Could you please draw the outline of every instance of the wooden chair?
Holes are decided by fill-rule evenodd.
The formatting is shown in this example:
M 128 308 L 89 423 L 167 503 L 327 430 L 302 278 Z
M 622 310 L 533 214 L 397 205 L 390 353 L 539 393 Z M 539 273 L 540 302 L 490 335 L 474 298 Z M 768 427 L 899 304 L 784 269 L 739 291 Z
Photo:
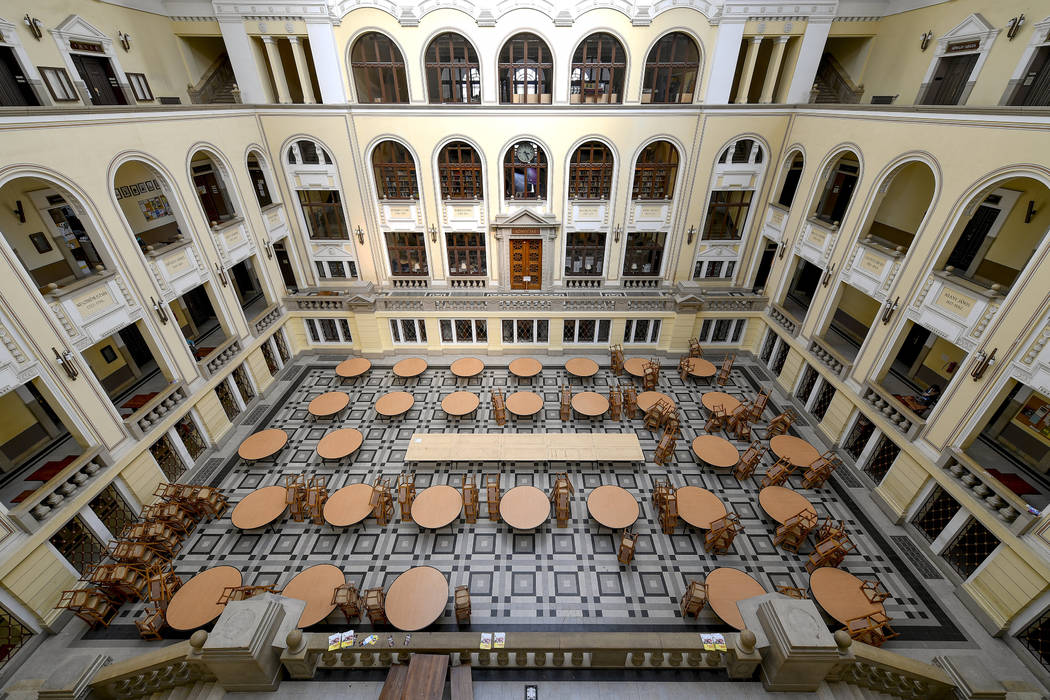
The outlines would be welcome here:
M 725 411 L 721 405 L 713 406 L 708 419 L 705 424 L 704 429 L 707 433 L 711 433 L 721 431 L 726 424 L 728 417 Z
M 646 413 L 644 417 L 644 426 L 651 430 L 656 430 L 660 428 L 665 420 L 665 414 L 673 407 L 662 399 L 652 405 Z
M 503 426 L 506 422 L 506 414 L 505 399 L 503 394 L 499 389 L 494 389 L 491 395 L 492 402 L 493 418 L 497 425 Z
M 610 347 L 611 363 L 611 369 L 614 375 L 619 376 L 623 372 L 624 358 L 621 344 L 615 344 Z
M 856 618 L 849 620 L 844 628 L 852 639 L 876 647 L 881 647 L 887 640 L 899 636 L 890 626 L 891 618 L 881 611 L 870 615 Z
M 770 395 L 768 392 L 760 392 L 750 404 L 749 415 L 748 419 L 751 422 L 759 421 L 767 405 Z
M 315 524 L 322 524 L 325 522 L 323 514 L 323 507 L 328 498 L 327 481 L 327 477 L 322 475 L 316 475 L 308 479 L 306 493 L 306 501 L 305 503 L 306 513 L 311 521 Z
M 465 474 L 463 478 L 462 487 L 462 493 L 464 504 L 464 515 L 466 522 L 472 524 L 476 523 L 479 512 L 479 492 L 472 474 Z
M 500 522 L 499 506 L 501 497 L 500 484 L 500 474 L 486 474 L 485 477 L 487 512 L 489 520 L 495 522 Z
M 622 533 L 618 553 L 618 563 L 625 565 L 630 565 L 633 560 L 636 549 L 636 545 L 639 535 L 629 530 L 625 529 Z
M 556 473 L 555 480 L 549 499 L 554 505 L 555 516 L 556 522 L 558 527 L 566 527 L 571 516 L 570 509 L 571 497 L 574 493 L 574 489 L 569 480 L 567 473 Z
M 352 618 L 360 618 L 363 606 L 363 601 L 356 587 L 348 583 L 344 583 L 333 590 L 332 602 L 344 615 L 348 624 Z
M 672 487 L 669 479 L 661 477 L 654 477 L 654 483 L 652 500 L 654 507 L 658 511 L 662 509 L 668 494 L 672 492 Z
M 377 477 L 373 484 L 373 492 L 370 498 L 370 505 L 372 508 L 372 514 L 379 525 L 384 526 L 389 522 L 393 514 L 393 500 L 389 489 L 389 485 L 387 479 L 383 477 Z
M 153 549 L 161 552 L 163 556 L 169 560 L 175 556 L 181 548 L 181 534 L 163 523 L 153 523 L 141 522 L 127 526 L 121 536 L 121 540 L 140 542 L 147 544 Z M 144 562 L 132 562 L 136 563 L 146 563 Z
M 766 439 L 768 440 L 776 436 L 786 434 L 791 426 L 798 417 L 793 410 L 788 409 L 783 412 L 772 419 L 766 428 Z
M 462 585 L 456 587 L 454 593 L 454 607 L 457 623 L 461 624 L 465 621 L 469 623 L 471 615 L 471 601 L 468 586 Z
M 719 386 L 723 386 L 728 382 L 735 358 L 735 356 L 731 354 L 724 359 L 721 367 L 716 376 L 716 382 Z
M 672 407 L 669 411 L 665 412 L 663 426 L 665 431 L 669 431 L 677 438 L 680 433 L 681 419 L 678 407 Z
M 809 465 L 803 475 L 802 486 L 805 488 L 818 488 L 822 487 L 841 463 L 837 456 L 830 451 L 825 453 Z
M 166 623 L 164 610 L 157 606 L 146 606 L 145 613 L 143 617 L 134 621 L 141 638 L 148 641 L 159 641 L 163 639 L 161 632 Z
M 644 366 L 643 375 L 643 390 L 648 391 L 654 390 L 657 385 L 659 378 L 660 364 L 658 360 L 653 358 Z
M 58 604 L 54 608 L 62 608 L 71 610 L 76 616 L 83 620 L 93 629 L 100 626 L 107 627 L 118 612 L 118 607 L 115 601 L 109 598 L 104 591 L 94 588 L 81 588 L 62 591 Z
M 740 481 L 752 478 L 757 466 L 765 452 L 766 448 L 756 439 L 748 447 L 741 456 L 740 460 L 736 466 L 734 472 L 734 476 Z
M 784 585 L 777 585 L 777 592 L 788 597 L 801 600 L 806 600 L 810 598 L 807 590 L 792 586 Z
M 809 554 L 808 559 L 805 565 L 807 572 L 811 573 L 820 567 L 838 567 L 845 558 L 848 553 L 856 548 L 853 542 L 847 537 L 836 537 L 832 536 L 818 541 L 814 547 L 814 551 Z
M 140 517 L 145 521 L 154 522 L 161 522 L 184 535 L 192 531 L 197 523 L 195 513 L 177 502 L 159 502 L 144 506 Z
M 890 597 L 890 594 L 882 587 L 881 582 L 876 579 L 861 579 L 861 589 L 870 602 L 875 603 L 881 603 Z
M 170 561 L 171 556 L 159 548 L 155 547 L 148 543 L 122 539 L 109 542 L 106 554 L 115 561 L 130 563 L 146 567 L 152 566 Z
M 617 421 L 621 419 L 622 411 L 622 392 L 615 386 L 611 384 L 609 392 L 609 408 L 610 418 Z
M 664 505 L 660 512 L 660 519 L 662 532 L 669 535 L 674 533 L 678 520 L 677 497 L 674 491 L 668 493 L 664 501 Z
M 297 522 L 303 522 L 306 518 L 307 509 L 306 502 L 306 486 L 305 475 L 299 474 L 285 475 L 286 502 L 290 516 Z
M 816 516 L 810 511 L 804 510 L 787 519 L 784 523 L 776 528 L 773 543 L 797 554 L 799 549 L 816 525 Z
M 250 585 L 225 587 L 222 593 L 215 604 L 224 605 L 233 602 L 248 600 L 258 595 L 275 592 L 275 585 L 270 584 L 266 585 Z
M 687 381 L 690 375 L 691 365 L 691 356 L 682 356 L 678 364 L 678 371 L 680 378 L 683 382 Z
M 397 485 L 398 501 L 400 512 L 400 518 L 402 522 L 412 522 L 411 509 L 416 495 L 415 476 L 414 472 L 401 472 L 398 477 Z
M 689 338 L 689 357 L 693 357 L 698 358 L 702 357 L 702 348 L 698 338 Z
M 745 403 L 741 403 L 728 417 L 726 421 L 726 429 L 733 434 L 737 440 L 746 441 L 751 441 L 751 429 L 749 421 L 750 410 L 749 405 Z
M 730 512 L 725 516 L 717 520 L 713 521 L 705 536 L 705 551 L 709 553 L 722 554 L 728 552 L 735 538 L 743 530 L 738 514 Z
M 675 448 L 676 440 L 675 433 L 666 428 L 656 448 L 654 456 L 654 462 L 662 466 L 671 460 Z
M 848 536 L 844 521 L 835 521 L 828 515 L 820 524 L 816 530 L 816 535 L 819 540 L 825 539 L 829 537 L 844 537 Z
M 571 400 L 571 391 L 567 385 L 563 385 L 560 394 L 560 417 L 562 421 L 566 421 L 570 420 L 572 415 Z
M 385 612 L 385 594 L 382 588 L 377 587 L 365 590 L 364 603 L 367 616 L 373 625 L 382 624 L 387 624 L 388 621 Z
M 691 580 L 687 590 L 680 603 L 681 610 L 684 617 L 692 616 L 697 618 L 707 603 L 708 597 L 707 584 L 697 580 Z
M 624 406 L 624 416 L 629 419 L 634 419 L 636 413 L 638 409 L 637 402 L 637 393 L 633 384 L 629 384 L 625 385 L 621 384 L 621 391 L 623 396 Z
M 778 486 L 784 484 L 795 469 L 794 465 L 786 458 L 779 458 L 767 471 L 760 483 L 761 488 L 772 486 Z
M 161 565 L 148 569 L 147 584 L 147 596 L 149 601 L 156 604 L 165 609 L 171 599 L 181 586 L 182 582 L 181 578 L 175 574 L 170 565 Z

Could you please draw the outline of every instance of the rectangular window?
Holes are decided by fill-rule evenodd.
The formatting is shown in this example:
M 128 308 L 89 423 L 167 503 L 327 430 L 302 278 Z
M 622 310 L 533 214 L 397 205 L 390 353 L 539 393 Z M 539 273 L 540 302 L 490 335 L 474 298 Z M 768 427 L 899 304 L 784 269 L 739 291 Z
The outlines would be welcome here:
M 753 190 L 712 191 L 703 234 L 703 240 L 741 240 L 753 194 Z
M 630 232 L 627 237 L 623 275 L 628 276 L 655 276 L 660 274 L 662 258 L 666 242 L 666 232 Z
M 428 270 L 425 246 L 425 238 L 423 232 L 386 232 L 386 239 L 391 270 L 391 274 L 397 276 L 428 276 Z
M 626 321 L 623 343 L 644 344 L 653 344 L 658 343 L 661 323 L 660 319 L 630 319 Z
M 329 278 L 340 279 L 350 278 L 357 279 L 356 262 L 349 260 L 330 260 L 326 261 L 314 261 L 320 278 L 325 279 Z
M 504 319 L 502 323 L 502 337 L 504 343 L 548 343 L 548 320 L 544 319 Z
M 349 240 L 349 234 L 344 220 L 339 192 L 334 190 L 296 190 L 308 231 L 309 238 L 317 240 Z
M 709 260 L 701 259 L 695 263 L 693 274 L 693 279 L 731 279 L 735 271 L 736 261 Z
M 52 98 L 57 102 L 69 102 L 78 101 L 79 97 L 65 69 L 54 67 L 39 67 L 40 73 L 51 94 Z
M 478 276 L 487 274 L 485 239 L 485 233 L 446 233 L 446 242 L 450 275 Z
M 565 254 L 565 276 L 602 276 L 603 270 L 606 236 L 605 232 L 572 232 L 567 234 Z
M 312 343 L 319 344 L 348 344 L 353 342 L 348 321 L 342 318 L 335 319 L 327 318 L 312 319 L 307 317 L 304 321 L 308 335 Z
M 609 343 L 611 321 L 607 319 L 597 320 L 593 319 L 568 319 L 564 321 L 563 332 L 563 343 Z
M 713 344 L 722 343 L 729 344 L 738 343 L 743 334 L 747 321 L 746 319 L 707 319 L 703 321 L 698 338 L 701 343 Z
M 467 319 L 440 319 L 441 340 L 445 343 L 487 343 L 487 322 L 482 319 L 473 320 Z
M 393 342 L 397 344 L 406 344 L 425 343 L 427 340 L 425 324 L 423 319 L 390 319 L 390 325 Z
M 136 100 L 141 102 L 146 101 L 153 101 L 154 97 L 145 75 L 141 73 L 126 73 L 131 87 Z

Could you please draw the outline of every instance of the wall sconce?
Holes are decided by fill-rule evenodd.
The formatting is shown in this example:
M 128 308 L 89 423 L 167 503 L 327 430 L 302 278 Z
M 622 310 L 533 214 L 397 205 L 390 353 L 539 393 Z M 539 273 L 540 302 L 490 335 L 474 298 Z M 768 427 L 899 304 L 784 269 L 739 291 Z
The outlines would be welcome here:
M 614 242 L 619 242 L 621 237 L 622 229 L 620 224 L 617 224 L 614 230 Z
M 266 253 L 268 259 L 272 259 L 273 255 L 272 247 L 272 243 L 266 235 L 263 240 L 263 248 Z
M 1028 206 L 1025 217 L 1025 223 L 1029 224 L 1038 212 L 1038 210 L 1036 210 L 1034 200 L 1029 200 Z M 19 204 L 20 207 L 20 201 Z
M 1016 17 L 1012 18 L 1007 25 L 1007 38 L 1012 41 L 1016 36 L 1026 20 L 1025 16 L 1023 13 Z
M 777 258 L 779 259 L 783 259 L 787 247 L 786 243 L 782 241 L 777 244 L 778 245 Z
M 980 351 L 976 354 L 974 367 L 969 374 L 975 381 L 979 381 L 987 369 L 994 364 L 997 348 L 994 348 L 990 354 L 986 354 L 984 351 Z
M 12 214 L 18 219 L 20 223 L 24 224 L 26 220 L 25 214 L 21 200 L 16 200 L 14 209 L 12 210 Z
M 431 224 L 429 228 L 430 237 L 432 242 L 435 243 L 437 242 L 437 230 L 435 225 Z
M 167 312 L 163 306 L 161 306 L 151 295 L 150 299 L 154 310 L 158 318 L 162 325 L 166 325 L 168 321 L 168 317 Z
M 228 286 L 228 282 L 225 273 L 218 263 L 213 263 L 215 269 L 218 277 L 221 283 L 224 288 Z
M 823 287 L 827 287 L 830 282 L 836 266 L 836 264 L 832 263 L 827 270 L 826 270 L 821 283 Z
M 125 52 L 129 52 L 130 48 L 130 35 L 119 30 L 118 31 L 118 38 L 122 47 Z
M 695 237 L 696 231 L 695 225 L 690 227 L 687 233 L 687 245 L 692 244 Z
M 925 52 L 926 51 L 933 36 L 932 30 L 929 30 L 921 35 L 920 40 L 920 47 L 921 51 Z
M 73 355 L 68 351 L 61 353 L 52 345 L 52 350 L 58 363 L 66 373 L 71 380 L 75 380 L 79 375 L 79 371 L 76 365 Z
M 364 241 L 364 232 L 359 224 L 356 228 L 355 233 L 358 239 L 359 244 L 363 245 Z
M 882 319 L 883 326 L 889 323 L 894 313 L 899 308 L 899 301 L 900 297 L 898 296 L 891 304 L 887 298 Z
M 41 23 L 39 19 L 30 17 L 30 16 L 27 12 L 23 20 L 29 29 L 34 38 L 39 41 L 42 37 Z

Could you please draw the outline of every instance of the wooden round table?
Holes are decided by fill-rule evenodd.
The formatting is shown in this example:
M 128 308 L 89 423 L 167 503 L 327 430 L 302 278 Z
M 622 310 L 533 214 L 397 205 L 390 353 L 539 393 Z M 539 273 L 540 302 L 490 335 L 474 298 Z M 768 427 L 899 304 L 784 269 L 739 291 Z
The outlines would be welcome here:
M 543 399 L 541 395 L 532 392 L 520 391 L 509 395 L 505 401 L 505 406 L 508 411 L 518 416 L 530 416 L 539 412 L 543 406 Z
M 437 485 L 424 489 L 417 494 L 412 504 L 411 513 L 413 521 L 421 528 L 432 529 L 440 528 L 448 525 L 459 517 L 463 504 L 462 496 L 458 490 L 450 486 L 444 485 Z
M 337 376 L 344 378 L 354 378 L 359 376 L 370 370 L 371 366 L 370 360 L 360 357 L 352 357 L 338 364 L 335 370 Z
M 766 592 L 760 583 L 748 574 L 736 569 L 723 567 L 714 570 L 706 577 L 708 604 L 718 617 L 731 626 L 738 630 L 744 629 L 744 622 L 736 604 L 739 601 L 762 595 Z
M 515 376 L 521 378 L 530 378 L 540 373 L 542 369 L 542 364 L 537 360 L 533 358 L 519 358 L 510 362 L 508 366 L 509 372 Z
M 421 375 L 428 367 L 426 360 L 419 358 L 407 358 L 396 363 L 393 368 L 393 373 L 397 376 L 403 378 L 415 377 Z
M 759 494 L 759 503 L 763 510 L 777 522 L 783 523 L 788 519 L 807 509 L 816 517 L 816 512 L 809 500 L 804 496 L 792 489 L 779 486 L 769 486 L 762 489 Z
M 709 378 L 714 376 L 717 372 L 717 367 L 709 361 L 701 358 L 689 358 L 689 375 L 698 378 Z
M 317 454 L 323 459 L 342 459 L 359 449 L 363 442 L 363 435 L 359 430 L 352 428 L 341 428 L 326 434 L 319 442 L 316 448 Z
M 381 415 L 390 417 L 400 415 L 408 411 L 414 404 L 414 396 L 408 392 L 396 391 L 387 393 L 378 399 L 375 404 L 376 411 Z
M 249 494 L 236 505 L 231 514 L 231 520 L 234 526 L 244 530 L 249 530 L 265 526 L 280 517 L 287 507 L 286 499 L 287 489 L 283 486 L 275 485 L 258 489 Z
M 789 435 L 778 435 L 769 440 L 770 448 L 778 457 L 787 458 L 795 467 L 807 466 L 816 460 L 820 455 L 818 449 L 804 439 Z
M 714 411 L 716 407 L 720 407 L 728 414 L 736 410 L 740 406 L 740 401 L 727 393 L 716 391 L 704 393 L 702 397 L 702 403 L 709 411 Z
M 477 358 L 470 357 L 457 360 L 452 363 L 450 367 L 451 372 L 457 377 L 463 378 L 467 378 L 475 376 L 481 373 L 485 366 L 483 361 Z
M 620 529 L 628 527 L 637 520 L 640 510 L 638 502 L 634 495 L 619 486 L 605 485 L 593 489 L 587 497 L 588 512 L 599 524 L 614 529 Z
M 333 416 L 343 410 L 350 403 L 350 396 L 344 392 L 328 392 L 322 394 L 311 401 L 308 408 L 309 413 L 316 417 L 328 417 Z
M 727 510 L 723 502 L 713 493 L 705 489 L 694 486 L 684 486 L 676 490 L 677 509 L 680 517 L 689 524 L 702 529 L 710 529 L 712 523 L 726 515 Z
M 243 460 L 254 461 L 267 458 L 277 453 L 284 447 L 288 440 L 288 435 L 283 429 L 267 429 L 255 433 L 244 440 L 238 448 L 238 454 Z
M 653 391 L 646 391 L 637 395 L 637 405 L 641 410 L 646 412 L 654 405 L 660 401 L 664 400 L 674 407 L 675 403 L 671 397 L 664 393 Z
M 346 527 L 362 521 L 373 511 L 370 502 L 374 489 L 370 484 L 358 483 L 345 486 L 329 496 L 323 507 L 323 515 L 326 522 L 335 527 Z
M 409 569 L 398 576 L 390 586 L 386 594 L 385 603 L 385 611 L 390 624 L 402 631 L 410 632 L 423 629 L 438 619 L 446 608 L 449 596 L 449 583 L 441 572 L 431 566 L 422 566 Z
M 706 464 L 716 468 L 726 469 L 735 467 L 739 460 L 739 451 L 731 442 L 717 435 L 700 435 L 693 440 L 692 449 L 697 458 Z
M 218 566 L 204 571 L 194 576 L 183 584 L 169 602 L 165 614 L 166 623 L 173 629 L 183 631 L 195 629 L 209 623 L 220 615 L 225 606 L 217 602 L 225 588 L 241 586 L 242 580 L 241 572 L 232 566 Z
M 501 518 L 509 525 L 515 529 L 528 530 L 534 529 L 544 523 L 550 517 L 551 505 L 548 496 L 541 490 L 533 486 L 523 485 L 512 488 L 506 492 L 500 500 L 499 510 Z
M 597 362 L 588 358 L 573 358 L 565 362 L 565 368 L 568 373 L 574 376 L 582 378 L 592 377 L 598 372 L 599 368 Z
M 813 599 L 834 619 L 844 625 L 853 619 L 885 612 L 883 603 L 871 603 L 861 588 L 861 580 L 848 572 L 834 567 L 820 567 L 813 572 L 810 579 L 810 589 Z
M 651 362 L 646 358 L 632 357 L 624 361 L 623 368 L 629 374 L 636 377 L 644 377 L 645 367 Z
M 336 607 L 332 601 L 334 589 L 346 582 L 343 570 L 330 564 L 317 564 L 302 571 L 286 584 L 281 594 L 284 597 L 306 601 L 306 605 L 296 626 L 300 628 L 306 628 L 323 621 Z
M 463 416 L 471 413 L 479 407 L 480 399 L 475 393 L 464 391 L 459 391 L 448 395 L 442 401 L 441 407 L 448 415 L 455 416 Z
M 604 396 L 595 392 L 582 392 L 573 396 L 571 400 L 571 404 L 574 410 L 583 415 L 590 417 L 595 417 L 603 415 L 609 409 L 609 400 Z

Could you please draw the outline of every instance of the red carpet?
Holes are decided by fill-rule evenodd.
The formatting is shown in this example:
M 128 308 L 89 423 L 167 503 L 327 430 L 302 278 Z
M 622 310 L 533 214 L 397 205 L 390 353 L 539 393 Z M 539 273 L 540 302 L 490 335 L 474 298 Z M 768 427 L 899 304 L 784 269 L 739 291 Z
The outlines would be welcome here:
M 32 489 L 23 491 L 10 500 L 12 504 L 20 503 L 33 495 L 37 491 Z
M 1016 494 L 1022 496 L 1024 495 L 1037 494 L 1038 490 L 1018 475 L 1010 473 L 1003 473 L 993 469 L 987 469 L 988 473 L 992 475 L 1004 485 Z
M 156 396 L 158 392 L 150 392 L 152 393 L 141 394 L 137 394 L 123 404 L 122 404 L 121 408 L 136 410 L 140 409 L 154 397 Z
M 26 481 L 40 481 L 45 482 L 49 480 L 59 473 L 64 468 L 77 458 L 74 454 L 61 460 L 48 462 L 25 478 Z

